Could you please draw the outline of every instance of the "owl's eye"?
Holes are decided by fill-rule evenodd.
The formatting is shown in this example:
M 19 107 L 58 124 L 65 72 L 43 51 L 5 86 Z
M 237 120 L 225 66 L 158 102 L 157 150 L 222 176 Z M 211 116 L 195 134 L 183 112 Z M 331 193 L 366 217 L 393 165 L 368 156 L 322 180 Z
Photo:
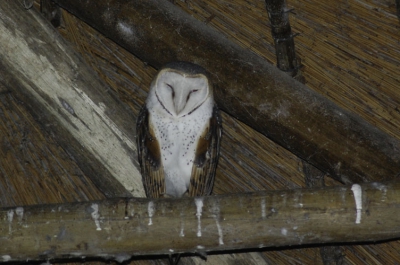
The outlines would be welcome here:
M 171 89 L 172 93 L 172 98 L 176 97 L 175 96 L 175 92 L 173 86 L 167 83 L 165 83 L 166 86 Z
M 190 92 L 192 93 L 197 92 L 199 89 L 195 89 Z

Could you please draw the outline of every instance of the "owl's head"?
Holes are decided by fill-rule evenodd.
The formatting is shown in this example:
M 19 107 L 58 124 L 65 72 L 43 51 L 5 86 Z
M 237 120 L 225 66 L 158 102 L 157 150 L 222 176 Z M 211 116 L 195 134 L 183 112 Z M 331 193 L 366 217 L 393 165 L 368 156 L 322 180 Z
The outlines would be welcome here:
M 212 88 L 206 70 L 199 66 L 188 62 L 174 62 L 166 65 L 160 70 L 152 84 L 149 97 L 157 97 L 150 100 L 157 100 L 166 112 L 173 116 L 180 117 L 190 114 L 202 105 L 207 99 L 212 98 Z

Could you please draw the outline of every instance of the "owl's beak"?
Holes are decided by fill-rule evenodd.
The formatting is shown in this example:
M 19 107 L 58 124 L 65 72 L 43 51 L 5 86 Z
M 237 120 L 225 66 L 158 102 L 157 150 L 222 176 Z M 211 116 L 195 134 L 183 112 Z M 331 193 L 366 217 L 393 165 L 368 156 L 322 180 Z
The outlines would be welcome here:
M 185 107 L 187 102 L 185 98 L 184 100 L 180 97 L 175 97 L 174 100 L 174 109 L 177 116 L 182 112 Z
M 186 106 L 186 102 L 175 102 L 174 100 L 174 109 L 177 116 L 180 114 L 185 107 Z

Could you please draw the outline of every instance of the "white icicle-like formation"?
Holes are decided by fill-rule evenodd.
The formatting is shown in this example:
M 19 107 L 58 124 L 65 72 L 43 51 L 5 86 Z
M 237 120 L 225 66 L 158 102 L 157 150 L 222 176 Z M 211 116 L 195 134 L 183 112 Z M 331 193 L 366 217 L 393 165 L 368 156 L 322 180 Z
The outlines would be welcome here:
M 203 198 L 197 198 L 195 199 L 196 209 L 196 214 L 198 221 L 197 237 L 201 237 L 202 236 L 201 227 L 201 219 L 203 204 Z
M 361 222 L 362 206 L 362 189 L 360 185 L 358 184 L 353 184 L 351 189 L 353 192 L 353 193 L 355 200 L 356 208 L 356 212 L 357 214 L 355 223 L 358 224 Z
M 155 211 L 154 203 L 151 200 L 148 204 L 148 208 L 149 222 L 148 224 L 149 226 L 153 224 L 152 219 L 153 216 Z
M 98 204 L 95 203 L 91 205 L 92 210 L 93 210 L 91 214 L 92 218 L 94 221 L 96 226 L 96 230 L 100 231 L 101 230 L 102 230 L 100 225 L 100 221 L 99 218 L 100 220 L 99 208 Z
M 261 216 L 264 220 L 266 217 L 266 203 L 265 198 L 262 198 L 261 203 Z

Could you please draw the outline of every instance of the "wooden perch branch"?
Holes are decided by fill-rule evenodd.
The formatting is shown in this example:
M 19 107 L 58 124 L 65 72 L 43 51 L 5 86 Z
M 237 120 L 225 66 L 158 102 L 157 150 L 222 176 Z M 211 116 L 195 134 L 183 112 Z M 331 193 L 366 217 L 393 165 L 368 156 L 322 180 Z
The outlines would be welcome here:
M 265 247 L 329 243 L 338 242 L 365 242 L 392 239 L 400 236 L 400 215 L 395 214 L 400 206 L 400 182 L 386 184 L 372 183 L 342 187 L 263 192 L 222 196 L 175 199 L 160 199 L 156 200 L 132 198 L 111 199 L 104 201 L 50 205 L 17 207 L 0 209 L 0 258 L 7 261 L 94 257 L 100 257 L 122 261 L 128 259 L 132 256 L 179 253 L 183 252 L 190 253 Z
M 248 50 L 242 48 L 228 40 L 220 34 L 184 12 L 168 1 L 160 0 L 141 0 L 129 1 L 107 0 L 103 1 L 55 0 L 62 6 L 153 66 L 158 67 L 167 62 L 177 60 L 186 60 L 200 64 L 210 71 L 216 84 L 216 98 L 220 107 L 233 116 L 246 123 L 316 167 L 344 182 L 354 182 L 389 179 L 395 178 L 400 172 L 400 141 L 380 131 L 357 116 L 339 107 L 283 73 Z

